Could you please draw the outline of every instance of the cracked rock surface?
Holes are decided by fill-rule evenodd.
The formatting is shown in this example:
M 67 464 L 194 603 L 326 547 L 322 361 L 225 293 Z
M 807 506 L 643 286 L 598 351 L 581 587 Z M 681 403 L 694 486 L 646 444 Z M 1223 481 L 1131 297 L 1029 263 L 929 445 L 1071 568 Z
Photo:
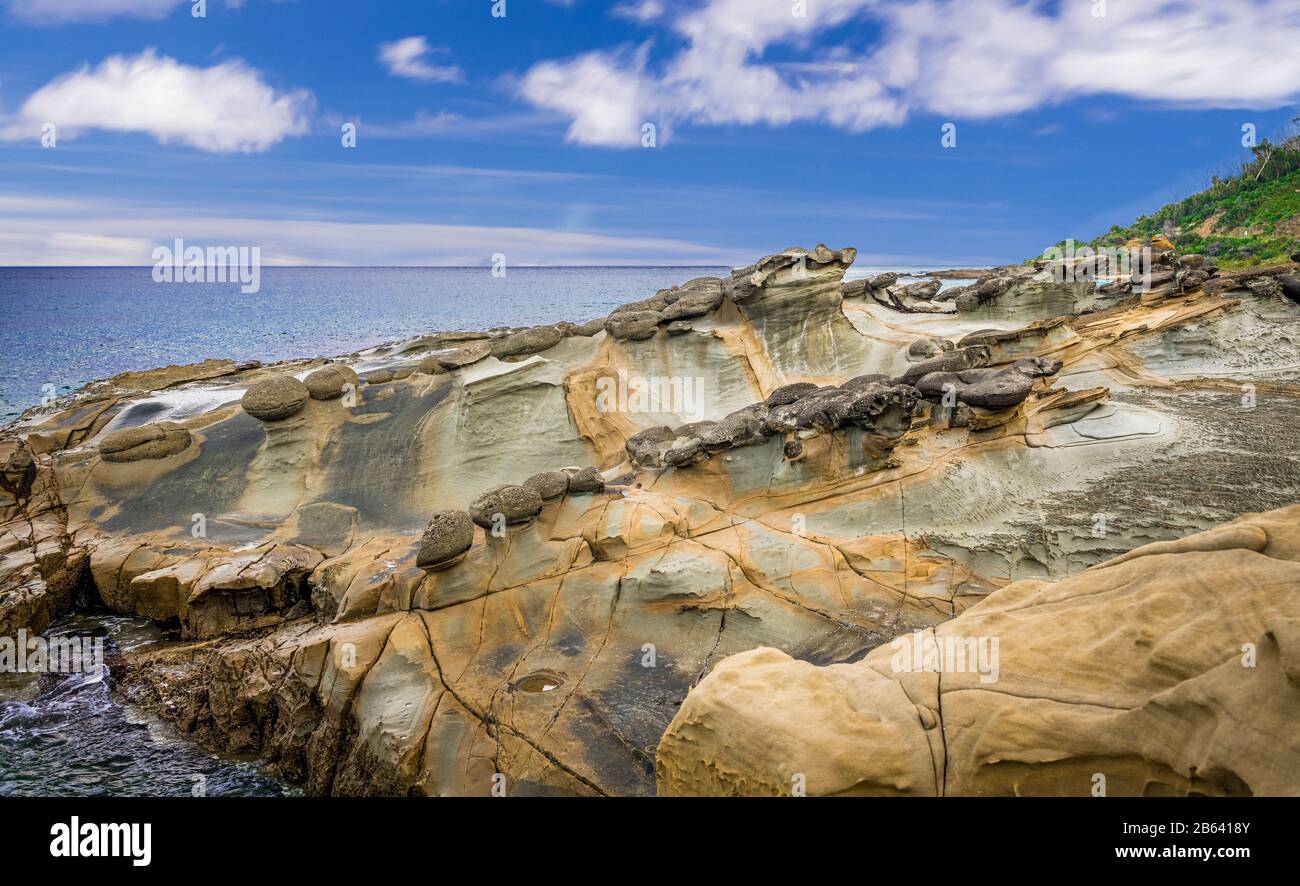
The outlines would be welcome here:
M 810 793 L 1076 793 L 1087 761 L 1105 760 L 1112 793 L 1297 793 L 1294 633 L 1300 457 L 1300 304 L 1222 275 L 1135 299 L 1001 269 L 970 289 L 971 310 L 950 311 L 931 285 L 903 290 L 893 278 L 842 288 L 856 251 L 823 247 L 781 251 L 723 278 L 698 278 L 580 325 L 425 334 L 342 358 L 263 365 L 214 361 L 101 381 L 0 431 L 0 634 L 39 629 L 88 602 L 177 627 L 178 642 L 129 656 L 122 691 L 207 747 L 256 757 L 315 794 L 488 795 L 502 774 L 509 794 L 784 793 L 800 773 Z M 999 683 L 981 685 L 978 674 L 884 673 L 895 640 L 916 636 L 999 636 Z M 1232 669 L 1230 645 L 1255 644 L 1258 666 L 1246 676 Z

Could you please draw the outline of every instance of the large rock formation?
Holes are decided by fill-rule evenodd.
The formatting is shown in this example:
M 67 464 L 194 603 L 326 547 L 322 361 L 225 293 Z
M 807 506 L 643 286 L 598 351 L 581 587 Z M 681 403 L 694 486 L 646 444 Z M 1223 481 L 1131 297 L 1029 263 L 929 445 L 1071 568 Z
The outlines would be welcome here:
M 657 748 L 657 782 L 660 795 L 1042 795 L 1297 795 L 1300 785 L 1300 506 L 1289 507 L 1175 541 L 1150 544 L 1060 582 L 1026 580 L 1004 587 L 944 625 L 895 638 L 859 662 L 820 667 L 769 647 L 726 658 L 690 693 Z
M 654 794 L 658 743 L 694 686 L 687 714 L 733 678 L 757 694 L 775 674 L 785 701 L 827 721 L 819 736 L 771 731 L 791 751 L 824 749 L 823 763 L 786 772 L 745 741 L 711 758 L 728 780 L 687 758 L 706 739 L 675 728 L 661 754 L 661 790 L 766 791 L 801 771 L 809 791 L 1049 790 L 1075 770 L 1017 746 L 1016 720 L 992 717 L 986 733 L 1013 766 L 949 737 L 950 778 L 935 774 L 935 746 L 959 709 L 973 723 L 1006 699 L 913 678 L 863 677 L 892 641 L 1001 613 L 999 600 L 1021 600 L 1027 632 L 1074 643 L 1055 671 L 1007 645 L 1030 636 L 1005 627 L 1003 679 L 1017 682 L 1014 714 L 1039 736 L 1028 698 L 1114 718 L 1119 707 L 1175 712 L 1119 725 L 1099 720 L 1061 753 L 1112 755 L 1114 793 L 1146 780 L 1179 789 L 1278 791 L 1292 751 L 1256 740 L 1274 714 L 1247 714 L 1209 664 L 1219 636 L 1175 600 L 1219 613 L 1222 632 L 1259 628 L 1259 675 L 1276 674 L 1264 635 L 1285 636 L 1284 606 L 1247 588 L 1213 601 L 1200 589 L 1151 591 L 1153 614 L 1139 618 L 1124 600 L 1078 592 L 1059 605 L 1051 594 L 1174 556 L 1159 555 L 1084 571 L 1149 542 L 1172 542 L 1244 514 L 1300 501 L 1297 303 L 1249 287 L 1273 272 L 1170 287 L 1149 297 L 1051 285 L 1036 268 L 984 272 L 958 297 L 885 277 L 844 287 L 853 249 L 780 251 L 724 278 L 693 279 L 584 324 L 423 335 L 342 358 L 263 366 L 222 361 L 107 379 L 0 432 L 0 633 L 40 628 L 84 602 L 164 621 L 180 630 L 180 643 L 128 657 L 128 694 L 210 747 L 258 757 L 315 794 L 487 794 L 504 781 L 507 793 Z M 1256 525 L 1271 541 L 1224 564 L 1266 583 L 1291 575 L 1279 516 Z M 1205 692 L 1206 720 L 1158 686 Z M 1283 712 L 1292 691 L 1276 681 L 1268 692 Z M 1110 672 L 1120 665 L 1143 669 L 1125 683 Z M 974 310 L 951 310 L 970 291 Z

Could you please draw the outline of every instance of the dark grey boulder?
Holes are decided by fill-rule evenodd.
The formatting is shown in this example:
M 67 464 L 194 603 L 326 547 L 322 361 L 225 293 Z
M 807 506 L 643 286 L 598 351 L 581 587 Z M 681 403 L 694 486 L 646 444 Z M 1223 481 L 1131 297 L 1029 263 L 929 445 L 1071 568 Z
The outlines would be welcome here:
M 803 398 L 795 403 L 798 427 L 825 432 L 832 431 L 840 427 L 848 416 L 849 408 L 857 394 L 853 392 L 836 389 L 831 392 L 822 392 Z
M 1012 278 L 1006 277 L 996 277 L 977 284 L 975 291 L 982 301 L 989 301 L 1004 293 L 1009 289 L 1012 282 Z
M 806 382 L 798 382 L 779 387 L 772 391 L 764 402 L 770 407 L 782 406 L 792 403 L 805 396 L 817 390 L 819 386 L 815 384 Z
M 868 280 L 864 279 L 858 279 L 841 282 L 841 296 L 845 299 L 864 297 L 867 293 L 869 285 Z
M 724 296 L 735 304 L 742 305 L 754 299 L 761 291 L 761 287 L 754 283 L 753 276 L 756 270 L 752 267 L 734 273 L 723 284 Z
M 704 420 L 686 424 L 676 429 L 676 436 L 690 436 L 699 437 L 706 431 L 716 425 L 716 422 L 711 420 Z
M 605 329 L 614 339 L 638 341 L 654 337 L 663 316 L 660 312 L 640 310 L 612 314 L 605 320 Z
M 1254 295 L 1258 297 L 1275 298 L 1285 298 L 1282 285 L 1276 278 L 1267 276 L 1259 276 L 1245 281 L 1245 287 Z
M 890 376 L 878 373 L 873 373 L 854 377 L 843 383 L 840 387 L 845 390 L 855 390 L 870 385 L 882 383 L 888 384 L 893 382 Z
M 1001 410 L 1015 406 L 1024 401 L 1032 391 L 1034 382 L 1032 377 L 1013 367 L 1000 370 L 973 370 L 958 372 L 939 372 L 926 375 L 917 382 L 916 387 L 926 399 L 941 401 L 949 391 L 957 402 L 990 410 Z
M 1289 299 L 1300 304 L 1300 275 L 1286 274 L 1288 275 L 1280 275 L 1276 278 L 1285 296 Z
M 662 310 L 663 318 L 668 321 L 694 318 L 709 314 L 721 304 L 723 298 L 722 281 L 714 278 L 702 278 L 698 281 L 693 281 L 680 291 L 680 297 Z
M 664 328 L 666 333 L 670 336 L 679 336 L 693 331 L 693 326 L 689 322 L 680 320 L 666 324 Z
M 508 335 L 493 342 L 491 348 L 491 354 L 499 358 L 503 357 L 518 356 L 544 351 L 560 343 L 565 337 L 563 330 L 556 325 L 548 325 L 535 327 Z
M 925 375 L 936 372 L 955 372 L 987 366 L 991 358 L 991 352 L 987 346 L 980 345 L 971 347 L 959 347 L 953 350 L 917 364 L 909 369 L 898 381 L 903 384 L 912 385 Z
M 658 294 L 649 298 L 627 303 L 616 308 L 611 314 L 639 313 L 648 311 L 660 313 L 669 306 L 675 294 L 673 290 L 661 290 Z
M 938 294 L 942 286 L 941 281 L 932 279 L 893 288 L 892 293 L 902 299 L 908 299 L 924 301 L 928 301 Z
M 586 467 L 569 474 L 568 490 L 570 494 L 598 494 L 605 492 L 605 482 L 599 471 L 594 467 Z
M 549 471 L 536 474 L 524 481 L 523 486 L 535 492 L 545 501 L 550 501 L 562 497 L 568 490 L 568 475 L 561 471 Z
M 571 332 L 572 335 L 584 337 L 591 337 L 605 330 L 606 318 L 602 317 L 585 322 L 574 327 Z
M 766 404 L 760 403 L 745 407 L 728 415 L 704 432 L 700 438 L 706 448 L 712 451 L 745 445 L 762 440 L 771 434 L 765 426 L 768 410 Z
M 280 420 L 291 417 L 303 409 L 310 397 L 310 392 L 305 384 L 292 376 L 280 375 L 259 382 L 250 387 L 241 400 L 242 408 L 251 416 L 265 422 Z
M 790 460 L 794 460 L 802 456 L 804 449 L 804 445 L 802 441 L 796 439 L 788 441 L 784 444 L 783 451 L 784 457 Z
M 764 427 L 768 434 L 779 434 L 786 433 L 796 430 L 799 426 L 799 415 L 800 411 L 799 400 L 770 408 L 764 420 Z
M 858 389 L 849 405 L 844 423 L 858 427 L 890 445 L 894 444 L 905 435 L 911 426 L 913 412 L 921 398 L 920 392 L 911 386 L 888 384 L 874 384 Z
M 416 560 L 417 567 L 429 568 L 447 564 L 464 554 L 472 545 L 474 537 L 474 525 L 469 513 L 461 510 L 449 510 L 435 513 L 429 521 L 422 537 Z
M 395 369 L 391 368 L 381 368 L 365 372 L 360 374 L 360 379 L 368 385 L 377 385 L 386 384 L 396 380 L 397 374 Z
M 706 453 L 702 440 L 698 437 L 692 436 L 680 436 L 663 452 L 663 463 L 668 466 L 682 466 L 690 464 L 702 458 Z
M 886 272 L 870 278 L 869 285 L 872 290 L 882 290 L 895 285 L 899 278 L 899 274 L 892 272 Z
M 507 524 L 517 524 L 529 522 L 539 514 L 543 506 L 542 498 L 536 491 L 517 485 L 503 485 L 492 488 L 479 496 L 469 505 L 469 513 L 474 523 L 490 530 L 494 525 L 495 515 L 501 514 Z
M 658 459 L 657 452 L 677 437 L 677 432 L 666 426 L 658 426 L 641 431 L 628 438 L 625 445 L 625 449 L 634 462 L 641 465 L 655 466 Z
M 949 340 L 937 338 L 924 338 L 913 341 L 908 347 L 908 357 L 914 360 L 924 360 L 954 349 L 953 343 Z
M 1018 360 L 1013 363 L 1011 368 L 1033 378 L 1055 375 L 1063 366 L 1063 361 L 1039 355 Z

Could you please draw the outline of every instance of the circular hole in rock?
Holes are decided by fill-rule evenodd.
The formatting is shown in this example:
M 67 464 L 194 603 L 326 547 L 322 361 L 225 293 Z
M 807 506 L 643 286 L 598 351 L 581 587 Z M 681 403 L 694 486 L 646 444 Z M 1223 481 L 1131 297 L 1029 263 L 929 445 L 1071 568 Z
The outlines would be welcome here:
M 527 693 L 543 693 L 552 691 L 563 684 L 563 678 L 553 672 L 547 671 L 540 671 L 528 675 L 514 682 L 513 687 L 517 690 Z

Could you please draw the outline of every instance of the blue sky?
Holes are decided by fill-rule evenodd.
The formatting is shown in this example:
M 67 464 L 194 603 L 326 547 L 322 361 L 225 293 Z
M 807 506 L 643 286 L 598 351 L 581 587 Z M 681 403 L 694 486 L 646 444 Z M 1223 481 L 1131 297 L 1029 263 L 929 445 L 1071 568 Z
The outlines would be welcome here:
M 153 246 L 180 237 L 193 244 L 260 245 L 267 263 L 352 264 L 481 264 L 499 251 L 513 264 L 738 264 L 791 245 L 856 245 L 865 264 L 904 265 L 1015 262 L 1066 236 L 1088 237 L 1203 186 L 1245 156 L 1241 126 L 1252 122 L 1261 136 L 1278 132 L 1296 112 L 1300 75 L 1300 5 L 1290 0 L 898 0 L 516 0 L 494 18 L 494 0 L 241 0 L 206 0 L 205 17 L 194 18 L 192 0 L 0 0 L 0 264 L 148 264 Z M 357 147 L 342 146 L 341 126 L 356 123 Z M 940 144 L 943 124 L 956 124 L 956 148 Z M 646 122 L 656 126 L 654 148 L 641 145 Z M 41 145 L 45 124 L 54 124 L 55 146 Z

